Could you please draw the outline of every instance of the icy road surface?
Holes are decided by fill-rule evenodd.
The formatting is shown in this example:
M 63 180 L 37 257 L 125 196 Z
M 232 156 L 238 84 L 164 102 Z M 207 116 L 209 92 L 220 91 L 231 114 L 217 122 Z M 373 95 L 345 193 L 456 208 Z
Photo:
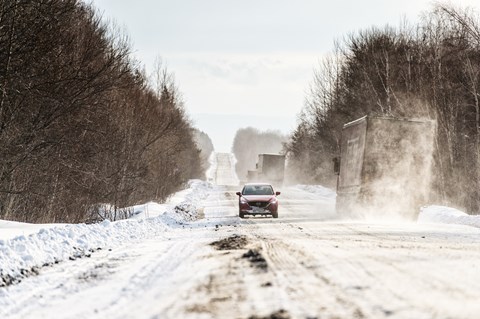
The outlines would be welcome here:
M 39 274 L 0 290 L 0 301 L 3 297 L 0 318 L 417 318 L 480 318 L 480 229 L 464 226 L 405 223 L 374 223 L 338 221 L 333 211 L 334 201 L 331 194 L 313 193 L 307 189 L 289 188 L 281 189 L 279 219 L 263 218 L 239 219 L 235 186 L 217 186 L 203 203 L 205 218 L 178 226 L 157 237 L 125 244 L 93 253 L 90 258 L 77 259 L 41 269 Z M 216 180 L 230 183 L 234 178 L 229 157 L 218 153 Z

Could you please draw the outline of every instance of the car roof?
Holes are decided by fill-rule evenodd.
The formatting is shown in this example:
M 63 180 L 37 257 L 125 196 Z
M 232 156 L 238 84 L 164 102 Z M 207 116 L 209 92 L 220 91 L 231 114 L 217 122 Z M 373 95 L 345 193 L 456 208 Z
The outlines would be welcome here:
M 271 184 L 267 183 L 247 183 L 243 185 L 247 186 L 272 186 Z

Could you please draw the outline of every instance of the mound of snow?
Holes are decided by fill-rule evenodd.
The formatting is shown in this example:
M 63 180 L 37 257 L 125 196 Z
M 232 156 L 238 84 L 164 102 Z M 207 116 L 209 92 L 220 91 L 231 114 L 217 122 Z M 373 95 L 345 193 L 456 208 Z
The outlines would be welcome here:
M 214 186 L 210 183 L 199 180 L 190 180 L 186 189 L 173 194 L 165 204 L 161 204 L 154 202 L 150 202 L 140 205 L 133 206 L 133 214 L 132 219 L 150 218 L 166 214 L 175 220 L 182 221 L 190 221 L 198 218 L 198 213 L 196 207 L 200 206 L 200 202 L 208 196 L 209 190 L 210 192 Z
M 30 234 L 38 232 L 41 228 L 49 228 L 66 225 L 64 224 L 34 224 L 4 220 L 0 220 L 0 240 L 5 240 L 20 236 L 22 235 L 27 236 Z
M 418 223 L 435 223 L 458 224 L 472 226 L 476 227 L 480 227 L 480 215 L 469 215 L 457 209 L 449 207 L 443 206 L 434 206 L 436 205 L 422 208 L 418 218 Z

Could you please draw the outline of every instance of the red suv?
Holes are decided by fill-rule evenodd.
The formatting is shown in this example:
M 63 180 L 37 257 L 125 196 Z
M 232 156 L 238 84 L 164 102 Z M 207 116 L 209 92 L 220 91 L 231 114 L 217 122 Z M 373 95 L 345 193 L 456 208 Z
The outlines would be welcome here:
M 242 192 L 235 193 L 239 196 L 239 217 L 243 219 L 245 215 L 272 215 L 273 218 L 278 218 L 278 201 L 276 196 L 280 195 L 280 192 L 274 192 L 273 188 L 270 184 L 262 183 L 252 183 L 244 185 Z

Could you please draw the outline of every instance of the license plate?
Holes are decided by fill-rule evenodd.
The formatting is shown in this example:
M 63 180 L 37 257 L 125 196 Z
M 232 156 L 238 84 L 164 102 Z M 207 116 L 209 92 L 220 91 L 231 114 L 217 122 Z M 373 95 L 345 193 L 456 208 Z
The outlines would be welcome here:
M 264 209 L 257 207 L 253 207 L 253 212 L 256 213 L 264 213 Z

